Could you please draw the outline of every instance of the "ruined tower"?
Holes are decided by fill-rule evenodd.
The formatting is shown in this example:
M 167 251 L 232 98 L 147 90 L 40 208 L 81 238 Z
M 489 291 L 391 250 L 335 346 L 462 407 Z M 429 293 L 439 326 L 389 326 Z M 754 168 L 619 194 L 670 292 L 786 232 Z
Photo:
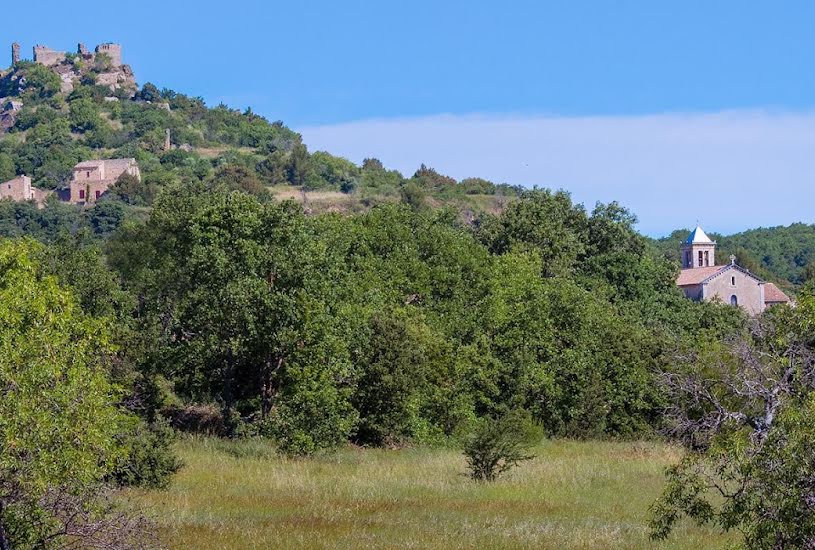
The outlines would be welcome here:
M 19 43 L 15 42 L 12 45 L 12 65 L 13 65 L 17 64 L 20 60 L 20 47 Z
M 121 45 L 112 43 L 99 44 L 95 49 L 96 54 L 104 53 L 110 58 L 112 67 L 118 67 L 122 65 L 122 58 Z
M 77 48 L 77 52 L 81 57 L 85 58 L 89 56 L 89 52 L 86 47 L 85 44 L 80 42 Z
M 165 151 L 170 151 L 172 147 L 171 142 L 171 131 L 168 127 L 165 131 L 165 139 L 163 149 Z

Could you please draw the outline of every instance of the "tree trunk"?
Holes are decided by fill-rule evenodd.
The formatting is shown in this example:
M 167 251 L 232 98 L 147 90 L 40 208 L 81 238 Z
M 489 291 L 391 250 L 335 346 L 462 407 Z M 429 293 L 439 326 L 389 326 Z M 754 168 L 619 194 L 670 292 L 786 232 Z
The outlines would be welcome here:
M 234 422 L 233 414 L 234 394 L 233 389 L 235 370 L 234 365 L 235 361 L 231 346 L 227 351 L 223 376 L 223 385 L 221 394 L 223 401 L 223 416 L 225 432 L 228 437 L 234 437 L 237 427 Z
M 270 358 L 265 361 L 263 371 L 261 375 L 261 393 L 262 401 L 261 418 L 265 420 L 270 412 L 275 394 L 274 379 L 275 374 L 279 371 L 283 364 L 284 360 L 282 356 L 275 359 Z

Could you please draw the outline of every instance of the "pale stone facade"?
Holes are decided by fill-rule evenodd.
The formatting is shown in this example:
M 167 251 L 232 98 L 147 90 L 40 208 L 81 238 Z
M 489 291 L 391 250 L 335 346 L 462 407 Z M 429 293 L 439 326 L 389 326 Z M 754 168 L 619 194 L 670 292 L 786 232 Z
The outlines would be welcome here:
M 78 164 L 74 167 L 70 186 L 70 197 L 69 202 L 76 204 L 94 203 L 115 183 L 120 176 L 126 173 L 140 179 L 140 173 L 138 164 L 134 158 L 118 159 L 87 161 Z
M 0 199 L 9 199 L 15 201 L 21 201 L 32 200 L 35 198 L 33 190 L 31 177 L 25 176 L 18 176 L 18 177 L 0 184 Z
M 33 187 L 31 178 L 23 175 L 15 178 L 6 182 L 0 183 L 0 200 L 25 201 L 33 200 L 41 207 L 44 202 L 52 192 L 43 190 Z
M 95 49 L 96 54 L 102 53 L 106 54 L 109 58 L 113 67 L 118 67 L 122 65 L 122 53 L 120 44 L 108 43 L 98 45 Z
M 36 45 L 33 49 L 34 62 L 47 66 L 55 66 L 65 61 L 66 57 L 66 53 L 52 49 L 46 46 L 40 45 Z
M 676 283 L 683 291 L 686 297 L 695 301 L 709 301 L 718 300 L 724 303 L 743 308 L 749 315 L 757 315 L 770 305 L 789 302 L 789 298 L 774 285 L 766 282 L 735 263 L 735 257 L 731 257 L 730 265 L 715 266 L 715 252 L 716 242 L 711 240 L 700 227 L 696 227 L 682 246 L 682 260 L 683 266 Z M 769 285 L 770 292 L 765 297 L 765 285 Z

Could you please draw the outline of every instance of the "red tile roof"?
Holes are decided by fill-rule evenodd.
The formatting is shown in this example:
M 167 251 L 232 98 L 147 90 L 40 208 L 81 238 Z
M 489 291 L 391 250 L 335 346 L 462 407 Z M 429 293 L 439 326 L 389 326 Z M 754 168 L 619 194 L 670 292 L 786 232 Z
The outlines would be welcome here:
M 769 282 L 764 284 L 764 299 L 765 303 L 786 303 L 790 301 L 789 297 L 774 284 Z
M 682 269 L 675 283 L 679 286 L 684 286 L 700 284 L 703 281 L 714 275 L 730 267 L 728 264 L 723 266 L 717 266 L 694 268 Z

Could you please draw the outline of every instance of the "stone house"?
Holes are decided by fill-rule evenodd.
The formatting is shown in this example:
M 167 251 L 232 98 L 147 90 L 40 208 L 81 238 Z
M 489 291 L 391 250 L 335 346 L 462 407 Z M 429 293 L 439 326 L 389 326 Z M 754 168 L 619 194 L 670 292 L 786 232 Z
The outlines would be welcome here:
M 2 183 L 0 183 L 0 200 L 6 199 L 14 201 L 22 201 L 35 200 L 40 207 L 44 201 L 51 193 L 50 191 L 44 191 L 32 186 L 32 181 L 30 177 L 23 175 Z
M 140 180 L 141 177 L 137 161 L 132 158 L 119 159 L 97 160 L 81 162 L 74 167 L 69 187 L 70 191 L 69 202 L 75 204 L 95 203 L 123 174 L 129 174 Z
M 725 303 L 744 308 L 750 315 L 756 315 L 771 305 L 791 302 L 789 298 L 772 283 L 768 283 L 735 263 L 735 257 L 731 256 L 729 264 L 717 266 L 715 262 L 716 242 L 710 239 L 698 225 L 682 245 L 682 268 L 676 282 L 687 298 L 697 301 L 709 301 L 717 299 Z

